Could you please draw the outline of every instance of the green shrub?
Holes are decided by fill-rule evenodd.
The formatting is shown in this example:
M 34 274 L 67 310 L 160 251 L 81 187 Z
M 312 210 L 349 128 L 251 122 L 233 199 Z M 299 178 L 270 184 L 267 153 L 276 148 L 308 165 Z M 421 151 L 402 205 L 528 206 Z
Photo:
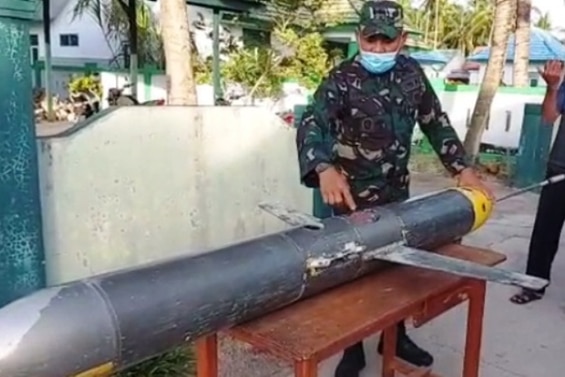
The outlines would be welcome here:
M 189 377 L 196 376 L 196 365 L 195 361 L 194 350 L 192 346 L 184 346 L 143 362 L 122 372 L 118 373 L 116 377 Z
M 73 75 L 68 85 L 68 89 L 70 93 L 74 94 L 86 92 L 92 92 L 101 98 L 103 95 L 103 90 L 100 78 L 98 76 L 90 74 L 92 75 Z

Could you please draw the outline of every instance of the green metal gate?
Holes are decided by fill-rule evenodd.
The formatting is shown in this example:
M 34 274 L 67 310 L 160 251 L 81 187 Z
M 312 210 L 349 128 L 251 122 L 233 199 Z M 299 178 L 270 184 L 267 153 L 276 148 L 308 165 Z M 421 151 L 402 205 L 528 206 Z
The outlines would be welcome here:
M 553 128 L 551 125 L 544 124 L 541 117 L 541 105 L 537 104 L 525 104 L 524 116 L 519 144 L 519 150 L 517 155 L 513 178 L 513 184 L 519 188 L 539 182 L 544 179 L 551 143 Z

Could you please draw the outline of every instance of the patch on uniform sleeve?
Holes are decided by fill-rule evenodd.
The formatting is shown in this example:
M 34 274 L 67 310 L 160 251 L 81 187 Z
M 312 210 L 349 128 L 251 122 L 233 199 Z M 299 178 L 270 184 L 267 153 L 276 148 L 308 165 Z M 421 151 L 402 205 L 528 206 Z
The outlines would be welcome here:
M 395 72 L 394 81 L 398 86 L 405 99 L 410 103 L 412 107 L 417 108 L 424 91 L 423 79 L 421 70 L 417 66 L 413 65 L 419 63 L 412 62 L 410 58 L 404 58 L 400 69 Z

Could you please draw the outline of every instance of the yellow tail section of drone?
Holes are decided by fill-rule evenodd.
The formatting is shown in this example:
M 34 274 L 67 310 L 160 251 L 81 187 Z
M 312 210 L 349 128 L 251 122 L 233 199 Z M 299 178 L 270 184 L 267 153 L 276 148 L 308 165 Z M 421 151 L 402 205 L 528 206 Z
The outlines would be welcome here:
M 479 228 L 489 219 L 493 209 L 494 205 L 493 201 L 486 193 L 481 190 L 473 188 L 467 187 L 458 187 L 453 189 L 458 191 L 466 197 L 471 203 L 473 208 L 474 216 L 474 222 L 471 231 L 473 231 Z

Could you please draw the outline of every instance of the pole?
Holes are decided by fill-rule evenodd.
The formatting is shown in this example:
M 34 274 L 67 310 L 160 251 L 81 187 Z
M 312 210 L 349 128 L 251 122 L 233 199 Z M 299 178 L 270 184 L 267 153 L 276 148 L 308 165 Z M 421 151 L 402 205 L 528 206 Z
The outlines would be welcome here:
M 0 83 L 0 170 L 0 307 L 45 286 L 44 254 L 43 245 L 38 170 L 32 95 L 32 76 L 30 66 L 30 52 L 29 23 L 35 16 L 37 2 L 28 0 L 3 0 L 0 4 Z
M 50 0 L 43 0 L 43 13 L 42 11 L 44 37 L 45 55 L 45 92 L 47 108 L 47 120 L 51 122 L 55 120 L 53 108 L 53 99 L 51 87 L 52 87 L 52 60 L 51 51 L 50 14 Z
M 129 38 L 130 40 L 130 71 L 131 95 L 138 101 L 137 91 L 138 75 L 138 38 L 137 15 L 137 0 L 129 0 L 128 13 L 128 17 L 130 28 Z
M 220 45 L 219 41 L 220 25 L 220 16 L 221 14 L 219 9 L 214 9 L 213 12 L 213 72 L 213 77 L 214 99 L 217 100 L 223 96 L 221 85 L 220 62 Z

